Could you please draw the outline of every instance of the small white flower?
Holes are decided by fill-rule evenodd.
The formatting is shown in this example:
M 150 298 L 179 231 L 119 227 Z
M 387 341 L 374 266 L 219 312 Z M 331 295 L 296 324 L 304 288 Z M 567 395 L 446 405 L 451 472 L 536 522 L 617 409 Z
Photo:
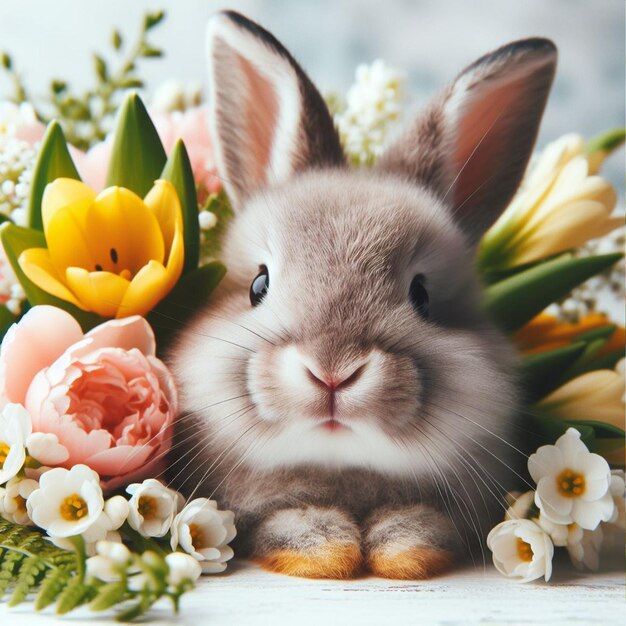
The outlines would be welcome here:
M 529 513 L 534 504 L 534 491 L 528 491 L 514 498 L 505 514 L 505 520 L 521 519 L 525 519 L 529 518 Z
M 165 560 L 169 569 L 167 576 L 167 583 L 175 588 L 185 581 L 189 581 L 194 582 L 198 579 L 202 572 L 201 566 L 196 559 L 189 555 L 179 552 L 176 552 L 166 555 Z
M 30 517 L 37 526 L 46 530 L 51 537 L 63 538 L 82 534 L 98 521 L 103 511 L 104 501 L 98 474 L 85 465 L 75 465 L 71 469 L 57 468 L 48 471 L 41 475 L 38 489 L 32 492 L 27 500 L 27 509 Z
M 580 434 L 575 428 L 570 428 L 557 441 L 555 445 L 542 446 L 529 457 L 528 466 L 530 474 L 536 483 L 535 502 L 543 515 L 554 523 L 567 525 L 574 522 L 580 525 L 583 529 L 594 530 L 601 521 L 608 521 L 614 513 L 614 503 L 609 491 L 610 471 L 608 464 L 600 455 L 591 453 L 580 439 Z
M 204 573 L 218 573 L 226 570 L 226 562 L 234 556 L 233 550 L 227 544 L 231 542 L 237 534 L 234 523 L 234 514 L 230 511 L 222 511 L 217 509 L 217 502 L 204 498 L 197 498 L 186 505 L 173 521 L 171 532 L 171 546 L 174 551 L 178 546 L 199 561 Z
M 552 571 L 552 559 L 554 551 L 554 547 L 548 535 L 533 521 L 520 519 L 502 522 L 492 529 L 487 538 L 487 544 L 493 554 L 493 562 L 498 571 L 508 577 L 516 579 L 520 582 L 527 582 L 538 579 L 543 576 L 546 581 L 550 579 Z
M 126 570 L 131 560 L 131 553 L 123 543 L 106 541 L 98 541 L 95 546 L 96 555 L 89 558 L 86 562 L 87 574 L 106 582 L 113 582 L 121 579 L 121 572 Z
M 148 479 L 140 483 L 133 483 L 125 489 L 131 496 L 129 503 L 130 507 L 128 518 L 130 526 L 144 536 L 151 537 L 162 537 L 167 533 L 177 512 L 184 502 L 183 497 L 177 492 L 164 486 L 161 482 L 155 479 Z
M 198 216 L 200 229 L 205 231 L 210 230 L 216 226 L 218 222 L 217 216 L 212 211 L 204 210 L 200 211 Z
M 54 466 L 64 462 L 69 458 L 69 452 L 65 446 L 59 443 L 58 437 L 52 433 L 33 432 L 26 438 L 26 445 L 29 455 L 42 464 L 50 466 Z
M 32 430 L 31 416 L 21 404 L 8 403 L 2 410 L 0 414 L 0 486 L 12 478 L 22 469 L 26 456 L 25 443 Z
M 580 570 L 588 569 L 594 571 L 599 569 L 599 559 L 603 541 L 603 531 L 600 525 L 594 530 L 584 530 L 578 527 L 579 535 L 576 540 L 568 541 L 567 546 L 568 552 L 573 565 Z
M 38 488 L 38 481 L 25 478 L 15 477 L 10 479 L 4 488 L 0 488 L 0 516 L 9 521 L 17 524 L 26 525 L 33 525 L 33 521 L 29 518 L 26 506 L 26 500 L 34 490 Z

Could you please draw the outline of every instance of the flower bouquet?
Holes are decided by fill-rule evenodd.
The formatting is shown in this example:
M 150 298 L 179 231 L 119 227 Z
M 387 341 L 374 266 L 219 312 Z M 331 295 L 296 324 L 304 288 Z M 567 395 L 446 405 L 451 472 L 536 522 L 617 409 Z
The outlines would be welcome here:
M 233 555 L 234 517 L 209 498 L 186 500 L 163 481 L 179 406 L 176 384 L 160 356 L 194 310 L 208 300 L 226 270 L 219 261 L 220 241 L 231 211 L 213 165 L 204 108 L 197 93 L 167 87 L 147 110 L 135 89 L 143 86 L 135 70 L 139 60 L 162 54 L 148 42 L 149 33 L 164 18 L 161 13 L 146 16 L 139 40 L 115 72 L 96 54 L 96 87 L 81 95 L 72 94 L 66 81 L 53 80 L 48 108 L 37 108 L 7 54 L 2 62 L 16 84 L 15 101 L 0 108 L 0 196 L 2 256 L 0 262 L 0 594 L 8 592 L 12 606 L 33 596 L 37 611 L 55 603 L 58 614 L 86 604 L 95 611 L 119 607 L 118 618 L 128 620 L 143 614 L 158 598 L 170 597 L 175 607 L 201 574 L 222 572 Z M 499 571 L 525 581 L 550 575 L 554 546 L 566 546 L 576 566 L 597 567 L 603 528 L 624 526 L 623 475 L 624 456 L 624 329 L 596 308 L 598 293 L 623 292 L 622 268 L 623 216 L 615 216 L 616 193 L 598 171 L 604 158 L 624 142 L 622 129 L 587 142 L 577 135 L 568 135 L 547 146 L 533 161 L 515 198 L 478 245 L 476 263 L 485 287 L 485 308 L 520 350 L 519 366 L 525 392 L 525 453 L 530 453 L 529 471 L 537 490 L 511 496 L 507 519 L 487 539 Z M 379 62 L 358 68 L 356 82 L 345 97 L 327 96 L 348 157 L 359 168 L 374 164 L 402 110 L 403 75 Z M 112 34 L 115 52 L 125 49 L 120 33 Z

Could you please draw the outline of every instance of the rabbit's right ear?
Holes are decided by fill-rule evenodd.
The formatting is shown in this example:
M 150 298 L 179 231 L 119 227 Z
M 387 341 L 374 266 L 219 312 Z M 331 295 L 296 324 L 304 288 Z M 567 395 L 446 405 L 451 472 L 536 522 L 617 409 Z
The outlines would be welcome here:
M 207 36 L 207 50 L 210 86 L 210 124 L 218 173 L 234 207 L 238 209 L 253 192 L 266 186 L 284 181 L 297 171 L 310 167 L 342 166 L 345 162 L 337 131 L 323 99 L 308 77 L 285 48 L 268 32 L 255 23 L 235 12 L 227 11 L 216 15 L 209 22 Z

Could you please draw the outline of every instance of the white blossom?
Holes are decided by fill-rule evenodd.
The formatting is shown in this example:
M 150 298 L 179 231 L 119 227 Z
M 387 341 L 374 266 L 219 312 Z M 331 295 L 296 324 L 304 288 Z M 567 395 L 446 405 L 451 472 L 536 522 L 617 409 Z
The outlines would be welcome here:
M 38 481 L 27 478 L 15 477 L 8 481 L 4 488 L 0 488 L 0 516 L 12 523 L 31 526 L 33 523 L 29 517 L 26 506 L 26 500 L 34 490 L 38 488 Z
M 388 66 L 381 60 L 377 60 L 370 66 L 361 64 L 356 71 L 356 80 L 347 93 L 345 109 L 335 115 L 335 119 L 346 153 L 358 164 L 371 164 L 383 151 L 387 144 L 389 129 L 400 117 L 405 74 Z
M 185 84 L 178 80 L 173 79 L 165 81 L 158 86 L 152 98 L 150 106 L 151 110 L 163 112 L 182 111 L 200 105 L 203 99 L 202 92 L 202 85 L 196 82 Z
M 600 455 L 591 453 L 580 439 L 580 434 L 575 428 L 570 428 L 557 441 L 555 445 L 542 446 L 529 457 L 528 466 L 530 474 L 536 483 L 535 502 L 543 515 L 554 523 L 567 525 L 575 522 L 584 529 L 593 530 L 603 521 L 608 521 L 614 514 L 614 504 L 609 488 L 611 474 L 608 464 Z
M 57 436 L 53 433 L 46 433 L 36 432 L 30 434 L 26 440 L 26 446 L 28 450 L 28 454 L 40 463 L 50 466 L 57 465 L 64 462 L 69 458 L 69 452 L 65 446 L 60 443 Z
M 95 555 L 87 559 L 86 564 L 86 569 L 88 575 L 99 579 L 104 582 L 114 582 L 120 580 L 122 572 L 126 571 L 131 561 L 131 553 L 123 543 L 106 541 L 98 541 L 95 546 Z
M 552 571 L 552 559 L 554 551 L 554 547 L 549 537 L 534 521 L 519 519 L 505 521 L 497 525 L 489 534 L 487 538 L 487 544 L 492 552 L 494 564 L 498 571 L 504 575 L 522 582 L 528 582 L 543 577 L 547 582 L 550 578 Z
M 38 488 L 30 494 L 27 500 L 27 508 L 29 516 L 37 526 L 46 530 L 52 538 L 64 538 L 85 533 L 93 525 L 100 520 L 104 505 L 104 501 L 98 474 L 85 465 L 75 465 L 69 470 L 62 468 L 54 468 L 41 475 Z
M 202 572 L 201 566 L 196 559 L 189 555 L 178 552 L 174 552 L 165 556 L 165 560 L 168 566 L 167 582 L 171 587 L 176 587 L 186 581 L 194 582 L 198 579 Z
M 174 551 L 178 546 L 199 561 L 204 573 L 218 573 L 226 570 L 226 562 L 234 556 L 232 548 L 228 544 L 234 539 L 236 532 L 234 521 L 234 514 L 230 511 L 224 511 L 218 510 L 216 502 L 205 498 L 197 498 L 187 504 L 174 519 L 171 530 L 171 546 Z
M 184 500 L 179 493 L 166 487 L 159 481 L 155 479 L 148 479 L 140 483 L 133 483 L 125 489 L 131 496 L 129 503 L 130 507 L 128 519 L 130 526 L 144 536 L 151 537 L 162 537 L 169 531 L 174 517 L 182 505 Z
M 218 223 L 218 219 L 216 215 L 211 211 L 205 210 L 200 211 L 198 216 L 200 229 L 206 231 L 213 229 Z
M 25 443 L 32 430 L 31 417 L 22 405 L 11 403 L 5 405 L 0 414 L 0 486 L 16 475 L 23 467 L 26 457 Z
M 529 491 L 514 497 L 511 503 L 505 514 L 505 520 L 520 519 L 525 519 L 529 518 L 529 512 L 534 504 L 534 491 Z

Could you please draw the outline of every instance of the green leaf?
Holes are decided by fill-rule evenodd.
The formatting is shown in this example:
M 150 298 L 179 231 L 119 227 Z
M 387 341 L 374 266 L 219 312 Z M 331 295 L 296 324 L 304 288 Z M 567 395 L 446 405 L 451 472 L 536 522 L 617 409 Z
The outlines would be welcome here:
M 208 299 L 210 295 L 220 282 L 226 272 L 225 266 L 219 262 L 215 261 L 185 275 L 181 279 L 172 291 L 147 317 L 157 336 L 159 348 L 162 350 L 175 334 L 182 329 L 187 322 Z
M 626 139 L 626 128 L 618 128 L 606 132 L 589 140 L 586 145 L 586 150 L 589 155 L 599 151 L 609 153 L 613 151 L 623 144 Z
M 583 342 L 577 342 L 569 346 L 563 347 L 537 354 L 530 355 L 523 357 L 520 370 L 526 395 L 527 402 L 534 402 L 545 396 L 561 385 L 562 379 L 562 373 L 576 361 L 584 351 L 587 344 Z
M 624 440 L 626 433 L 623 429 L 608 423 L 592 420 L 576 420 L 576 421 L 569 422 L 575 426 L 578 424 L 594 429 L 595 437 L 598 438 L 619 439 Z
M 106 584 L 99 588 L 97 596 L 91 601 L 89 608 L 94 611 L 104 611 L 118 604 L 124 600 L 127 592 L 126 587 L 126 583 L 120 581 Z
M 56 606 L 56 614 L 63 615 L 84 604 L 92 600 L 95 596 L 97 592 L 95 588 L 80 581 L 78 577 L 74 577 L 61 594 L 58 599 Z
M 607 337 L 601 337 L 587 342 L 586 347 L 584 351 L 579 358 L 564 374 L 564 380 L 570 380 L 579 376 L 586 371 L 597 369 L 594 364 L 595 355 L 603 348 L 607 341 Z
M 5 305 L 0 305 L 0 343 L 10 326 L 15 322 L 17 318 L 7 309 Z
M 41 211 L 41 202 L 46 185 L 57 178 L 63 177 L 80 180 L 77 170 L 71 158 L 63 132 L 59 124 L 54 120 L 49 124 L 43 139 L 34 170 L 28 209 L 28 225 L 38 230 L 43 230 L 43 225 Z
M 115 50 L 119 50 L 122 46 L 123 41 L 122 36 L 119 30 L 115 29 L 112 33 L 112 44 Z
M 50 569 L 46 575 L 42 583 L 38 593 L 35 599 L 34 607 L 37 611 L 42 610 L 55 602 L 60 593 L 66 586 L 72 575 L 68 571 L 61 569 Z
M 517 330 L 550 304 L 563 298 L 575 287 L 595 275 L 610 267 L 621 258 L 623 254 L 611 254 L 576 258 L 566 255 L 551 260 L 514 275 L 490 286 L 485 291 L 484 307 L 503 330 L 510 332 Z
M 176 189 L 181 205 L 183 217 L 185 252 L 184 273 L 197 269 L 200 255 L 200 234 L 198 218 L 198 202 L 192 168 L 184 143 L 179 139 L 174 146 L 161 175 L 162 179 L 170 181 Z
M 121 186 L 132 190 L 141 197 L 145 196 L 161 173 L 166 161 L 166 155 L 156 130 L 139 96 L 134 92 L 128 95 L 122 106 L 115 128 L 111 160 L 107 177 L 107 186 Z
M 46 248 L 45 235 L 40 231 L 17 226 L 11 223 L 5 223 L 0 226 L 0 240 L 15 274 L 22 286 L 29 302 L 33 306 L 43 304 L 52 305 L 67 311 L 77 320 L 85 331 L 90 329 L 102 322 L 104 319 L 94 313 L 83 311 L 72 304 L 47 293 L 29 280 L 21 269 L 18 260 L 21 253 L 25 250 L 31 248 Z
M 22 564 L 15 585 L 11 598 L 8 604 L 11 607 L 19 605 L 27 598 L 29 594 L 36 586 L 46 569 L 46 565 L 36 554 L 25 559 Z

